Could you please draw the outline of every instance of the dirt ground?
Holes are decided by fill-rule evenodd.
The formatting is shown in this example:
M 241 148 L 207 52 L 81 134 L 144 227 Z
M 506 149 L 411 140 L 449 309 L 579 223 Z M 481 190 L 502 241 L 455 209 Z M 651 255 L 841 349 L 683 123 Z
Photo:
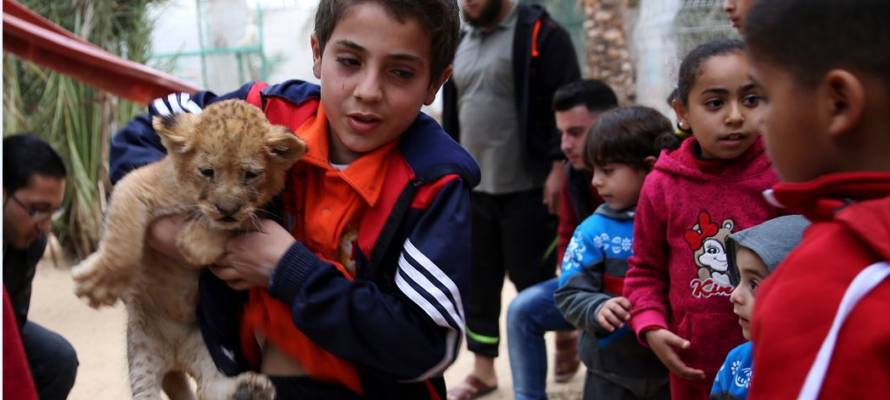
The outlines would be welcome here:
M 130 397 L 127 376 L 125 349 L 125 309 L 119 304 L 112 308 L 96 310 L 90 308 L 73 294 L 73 283 L 67 267 L 55 267 L 49 262 L 42 262 L 38 268 L 34 284 L 30 318 L 68 338 L 77 351 L 80 363 L 77 379 L 69 399 L 74 400 L 118 400 Z M 500 381 L 498 390 L 483 398 L 487 400 L 508 399 L 513 398 L 506 346 L 502 341 L 501 350 L 502 357 L 497 359 L 496 367 Z M 552 381 L 552 375 L 548 380 L 548 393 L 551 399 L 580 399 L 583 382 L 583 367 L 573 380 L 564 384 L 557 384 Z M 473 361 L 472 353 L 464 349 L 455 363 L 446 373 L 446 382 L 450 385 L 456 384 L 470 371 Z M 506 285 L 503 303 L 505 307 L 515 294 L 512 285 Z M 551 364 L 552 360 L 552 334 L 548 334 L 547 339 Z

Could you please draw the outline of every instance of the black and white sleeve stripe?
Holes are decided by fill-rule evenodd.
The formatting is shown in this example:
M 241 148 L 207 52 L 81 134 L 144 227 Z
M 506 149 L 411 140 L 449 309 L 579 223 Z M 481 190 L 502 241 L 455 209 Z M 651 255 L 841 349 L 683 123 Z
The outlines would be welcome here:
M 150 105 L 150 111 L 152 115 L 168 116 L 171 115 L 185 113 L 191 113 L 196 114 L 202 111 L 201 107 L 191 99 L 189 93 L 172 93 L 165 97 L 160 97 L 153 100 Z
M 464 312 L 459 291 L 455 283 L 431 260 L 418 249 L 411 241 L 407 240 L 404 245 L 395 280 L 398 287 L 409 299 L 417 305 L 438 325 L 449 330 L 446 335 L 446 353 L 442 360 L 429 370 L 414 380 L 421 380 L 440 375 L 455 359 L 460 347 L 464 329 Z

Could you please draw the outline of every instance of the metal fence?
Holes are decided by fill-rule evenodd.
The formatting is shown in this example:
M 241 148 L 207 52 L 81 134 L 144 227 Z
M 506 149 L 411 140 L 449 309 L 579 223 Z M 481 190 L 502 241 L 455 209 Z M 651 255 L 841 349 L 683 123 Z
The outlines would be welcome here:
M 637 102 L 653 107 L 672 117 L 673 113 L 666 102 L 667 97 L 675 86 L 678 67 L 686 53 L 696 46 L 709 40 L 737 36 L 722 9 L 723 0 L 641 0 L 639 13 L 632 40 L 637 63 Z

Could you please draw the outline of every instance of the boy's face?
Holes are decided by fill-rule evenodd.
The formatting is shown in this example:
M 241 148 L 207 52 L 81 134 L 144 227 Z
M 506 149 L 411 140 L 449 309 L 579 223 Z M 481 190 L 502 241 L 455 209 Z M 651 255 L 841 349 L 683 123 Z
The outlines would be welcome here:
M 332 163 L 350 163 L 361 155 L 395 139 L 403 133 L 417 117 L 422 104 L 431 104 L 440 86 L 450 74 L 450 67 L 439 77 L 430 77 L 431 47 L 429 35 L 415 19 L 410 17 L 401 22 L 389 15 L 382 6 L 374 2 L 362 2 L 349 7 L 337 23 L 324 49 L 320 48 L 317 38 L 313 36 L 312 41 L 314 75 L 321 80 L 321 101 L 327 116 L 331 133 L 330 156 Z
M 736 253 L 736 263 L 738 267 L 740 276 L 740 282 L 734 289 L 729 300 L 733 303 L 733 312 L 738 316 L 743 335 L 746 339 L 750 340 L 750 320 L 754 307 L 754 298 L 756 289 L 760 283 L 768 274 L 767 268 L 758 255 L 749 249 L 744 247 L 739 247 Z
M 594 166 L 594 175 L 592 180 L 592 184 L 596 189 L 599 195 L 610 208 L 616 211 L 620 211 L 625 210 L 636 205 L 642 185 L 646 175 L 646 171 L 640 170 L 623 163 L 609 163 L 603 166 Z
M 744 22 L 749 10 L 753 4 L 755 0 L 724 0 L 724 4 L 723 6 L 724 10 L 731 22 L 733 27 L 740 32 L 744 32 Z
M 831 162 L 835 159 L 826 129 L 830 122 L 826 120 L 827 113 L 823 112 L 818 99 L 821 95 L 817 89 L 809 89 L 797 83 L 795 77 L 787 70 L 771 63 L 759 62 L 753 57 L 751 72 L 752 76 L 762 89 L 767 99 L 760 128 L 765 140 L 768 154 L 782 180 L 793 182 L 808 181 L 832 169 Z
M 589 111 L 585 104 L 580 104 L 567 110 L 555 112 L 555 118 L 557 127 L 561 133 L 561 148 L 567 159 L 574 169 L 580 170 L 585 168 L 583 154 L 587 135 L 593 125 L 597 120 L 599 113 Z

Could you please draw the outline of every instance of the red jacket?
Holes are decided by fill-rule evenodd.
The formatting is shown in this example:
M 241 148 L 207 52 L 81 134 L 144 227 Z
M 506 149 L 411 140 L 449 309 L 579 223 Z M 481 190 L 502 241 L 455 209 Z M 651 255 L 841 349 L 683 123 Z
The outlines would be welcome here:
M 38 399 L 36 388 L 34 384 L 24 350 L 20 334 L 11 302 L 4 285 L 3 292 L 3 380 L 2 398 L 9 400 L 34 400 Z
M 752 334 L 755 370 L 749 394 L 750 399 L 777 399 L 796 398 L 834 319 L 844 294 L 854 277 L 866 267 L 880 261 L 890 260 L 890 173 L 846 173 L 828 175 L 808 183 L 776 185 L 774 195 L 777 201 L 792 211 L 804 213 L 813 223 L 805 233 L 802 242 L 758 290 L 753 319 Z M 840 329 L 821 390 L 821 399 L 890 399 L 890 281 L 885 280 L 864 297 L 853 309 Z
M 561 268 L 565 250 L 569 243 L 575 230 L 580 223 L 591 214 L 602 201 L 591 183 L 592 177 L 591 172 L 576 170 L 567 162 L 564 169 L 565 179 L 561 193 L 558 217 L 556 268 L 558 272 Z
M 758 224 L 777 215 L 779 211 L 764 200 L 762 193 L 778 181 L 759 139 L 744 155 L 732 161 L 702 161 L 695 157 L 697 143 L 691 138 L 684 141 L 679 149 L 662 153 L 643 185 L 638 203 L 633 242 L 633 256 L 628 260 L 629 268 L 625 279 L 624 294 L 632 303 L 631 324 L 637 335 L 651 328 L 666 328 L 691 342 L 691 347 L 680 354 L 683 361 L 692 367 L 704 370 L 707 377 L 705 381 L 690 381 L 671 377 L 672 397 L 685 399 L 706 398 L 716 373 L 729 350 L 745 341 L 729 300 L 732 288 L 726 275 L 727 264 L 724 241 L 730 233 Z

